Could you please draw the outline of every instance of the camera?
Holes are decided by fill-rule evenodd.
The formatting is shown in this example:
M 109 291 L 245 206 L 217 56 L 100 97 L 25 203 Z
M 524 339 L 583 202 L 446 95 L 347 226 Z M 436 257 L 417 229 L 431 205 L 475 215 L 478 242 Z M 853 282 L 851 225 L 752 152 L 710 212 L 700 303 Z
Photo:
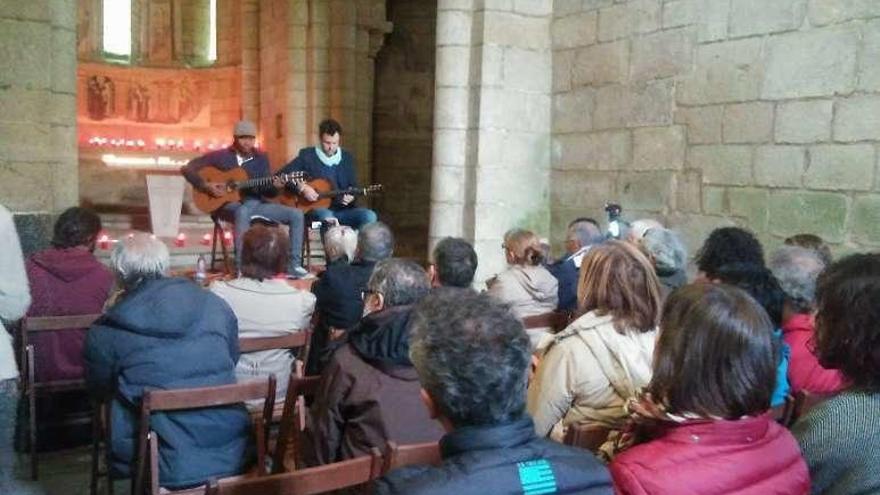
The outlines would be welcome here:
M 619 239 L 621 232 L 621 219 L 622 209 L 621 205 L 615 203 L 607 202 L 606 201 L 604 209 L 608 216 L 608 224 L 607 237 L 610 238 Z

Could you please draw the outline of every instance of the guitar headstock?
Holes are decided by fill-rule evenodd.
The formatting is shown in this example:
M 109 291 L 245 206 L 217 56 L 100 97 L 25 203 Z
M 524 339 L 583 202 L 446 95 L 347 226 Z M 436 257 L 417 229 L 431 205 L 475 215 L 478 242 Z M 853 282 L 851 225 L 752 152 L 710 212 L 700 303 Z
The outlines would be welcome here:
M 382 192 L 384 186 L 380 184 L 373 184 L 360 189 L 361 193 L 366 196 Z
M 301 182 L 305 180 L 305 172 L 301 171 L 293 171 L 295 172 L 284 173 L 277 175 L 282 181 L 284 183 L 297 183 Z

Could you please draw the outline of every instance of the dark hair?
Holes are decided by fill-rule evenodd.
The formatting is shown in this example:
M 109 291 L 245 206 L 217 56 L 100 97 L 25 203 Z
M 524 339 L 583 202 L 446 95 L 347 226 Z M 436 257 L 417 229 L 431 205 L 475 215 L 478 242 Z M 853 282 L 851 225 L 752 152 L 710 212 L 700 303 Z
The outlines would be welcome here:
M 321 122 L 320 123 L 318 128 L 319 132 L 319 136 L 328 135 L 342 134 L 342 127 L 339 122 L 333 119 L 326 119 Z
M 816 293 L 817 301 L 817 313 L 815 327 L 815 337 L 816 353 L 823 368 L 838 369 L 856 387 L 870 390 L 875 392 L 880 390 L 880 303 L 880 254 L 854 254 L 846 257 L 834 263 L 819 276 Z
M 783 309 L 786 297 L 778 281 L 770 270 L 764 267 L 748 263 L 731 263 L 721 267 L 716 273 L 716 279 L 723 283 L 737 287 L 744 290 L 756 300 L 765 310 L 775 328 L 781 328 Z
M 364 226 L 359 230 L 358 237 L 357 257 L 362 260 L 374 262 L 389 258 L 393 254 L 394 238 L 390 228 L 385 224 L 381 222 L 375 222 Z
M 696 254 L 696 267 L 710 278 L 716 278 L 718 269 L 727 264 L 737 262 L 750 263 L 765 266 L 763 250 L 761 245 L 751 232 L 737 227 L 722 227 L 714 230 L 709 236 Z
M 67 248 L 79 246 L 89 246 L 94 243 L 102 227 L 100 217 L 93 211 L 85 208 L 77 207 L 71 207 L 64 211 L 59 217 L 54 225 L 54 232 L 52 241 L 52 245 L 58 248 Z
M 270 227 L 262 225 L 254 225 L 244 233 L 242 242 L 241 265 L 241 272 L 242 276 L 259 280 L 270 278 L 280 273 L 286 272 L 289 259 L 290 244 L 288 239 L 278 227 Z
M 746 293 L 740 289 L 722 284 L 696 283 L 675 290 L 667 301 L 661 321 L 659 337 L 656 345 L 652 380 L 648 388 L 655 401 L 663 405 L 673 414 L 691 413 L 704 417 L 735 419 L 764 412 L 769 408 L 776 377 L 775 344 L 772 334 L 773 329 L 765 311 Z
M 644 332 L 655 330 L 661 307 L 660 283 L 653 266 L 645 254 L 635 245 L 623 241 L 611 240 L 590 249 L 584 259 L 580 269 L 577 289 L 580 312 L 596 311 L 600 315 L 612 314 L 615 328 L 619 331 L 628 329 Z
M 445 237 L 434 247 L 433 257 L 440 285 L 467 288 L 472 284 L 478 263 L 478 258 L 471 244 L 461 238 Z
M 413 261 L 397 258 L 390 258 L 378 262 L 375 266 L 367 284 L 369 290 L 383 294 L 386 306 L 392 307 L 412 304 L 422 299 L 430 289 L 430 285 L 427 274 L 424 269 Z
M 589 223 L 595 226 L 596 228 L 601 230 L 601 226 L 595 219 L 588 217 L 578 217 L 570 222 L 567 227 L 570 228 L 574 225 L 578 223 Z
M 828 266 L 834 261 L 829 247 L 820 236 L 813 234 L 803 233 L 790 236 L 784 240 L 784 245 L 798 246 L 816 251 L 825 265 Z
M 491 425 L 519 419 L 525 414 L 525 401 L 527 382 L 527 370 L 531 355 L 530 341 L 519 319 L 514 316 L 506 306 L 486 294 L 480 294 L 468 289 L 444 287 L 436 289 L 423 299 L 416 308 L 411 321 L 410 357 L 418 373 L 422 387 L 429 393 L 440 411 L 456 428 L 474 425 Z

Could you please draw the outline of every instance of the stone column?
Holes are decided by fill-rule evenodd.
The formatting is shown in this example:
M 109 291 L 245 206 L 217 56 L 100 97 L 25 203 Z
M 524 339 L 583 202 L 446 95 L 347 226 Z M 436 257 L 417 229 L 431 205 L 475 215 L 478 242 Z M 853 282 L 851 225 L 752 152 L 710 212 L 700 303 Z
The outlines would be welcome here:
M 244 118 L 255 122 L 259 122 L 260 108 L 260 65 L 259 46 L 260 42 L 259 19 L 259 0 L 242 0 L 240 7 L 240 22 L 233 23 L 234 27 L 240 31 L 241 53 L 240 57 L 242 70 L 242 113 Z M 223 52 L 218 52 L 218 62 L 222 64 L 227 60 Z M 267 132 L 264 128 L 263 133 Z
M 29 218 L 44 226 L 51 225 L 50 215 L 78 203 L 76 115 L 76 30 L 77 2 L 54 1 L 50 2 L 11 2 L 0 13 L 0 66 L 4 68 L 0 73 L 0 202 L 16 213 L 26 212 Z
M 503 233 L 513 227 L 528 228 L 543 236 L 549 233 L 549 208 L 548 187 L 550 164 L 551 66 L 550 33 L 553 3 L 549 0 L 530 0 L 489 8 L 481 2 L 466 3 L 443 0 L 438 3 L 434 136 L 430 246 L 444 236 L 460 236 L 474 243 L 480 262 L 476 280 L 485 280 L 505 267 L 500 247 Z

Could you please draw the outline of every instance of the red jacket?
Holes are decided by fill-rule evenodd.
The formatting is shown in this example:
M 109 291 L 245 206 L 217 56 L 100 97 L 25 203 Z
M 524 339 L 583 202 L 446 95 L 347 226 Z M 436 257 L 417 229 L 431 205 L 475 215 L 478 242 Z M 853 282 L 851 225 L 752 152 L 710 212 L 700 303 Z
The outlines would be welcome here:
M 846 387 L 845 380 L 839 371 L 826 369 L 821 366 L 817 358 L 812 352 L 810 342 L 813 336 L 814 328 L 814 321 L 811 315 L 803 314 L 798 314 L 789 319 L 782 327 L 784 340 L 790 347 L 791 353 L 788 371 L 788 375 L 792 393 L 803 390 L 816 394 L 826 394 L 838 392 Z
M 810 489 L 810 480 L 807 468 L 796 442 L 790 432 L 765 415 L 734 421 L 720 420 L 671 426 L 652 441 L 635 446 L 615 457 L 610 468 L 616 492 L 620 494 L 674 494 L 678 495 L 699 494 L 807 494 Z

